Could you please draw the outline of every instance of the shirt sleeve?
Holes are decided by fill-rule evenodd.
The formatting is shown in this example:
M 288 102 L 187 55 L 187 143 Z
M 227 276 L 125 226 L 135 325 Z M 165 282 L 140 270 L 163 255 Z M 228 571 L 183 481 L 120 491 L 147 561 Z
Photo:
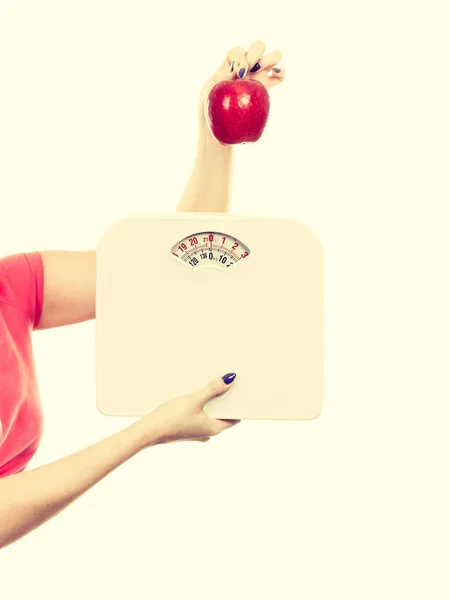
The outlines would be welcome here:
M 0 259 L 0 299 L 4 302 L 13 306 L 24 313 L 32 329 L 37 328 L 42 312 L 43 306 L 44 284 L 44 273 L 42 257 L 39 252 L 30 252 L 11 255 Z

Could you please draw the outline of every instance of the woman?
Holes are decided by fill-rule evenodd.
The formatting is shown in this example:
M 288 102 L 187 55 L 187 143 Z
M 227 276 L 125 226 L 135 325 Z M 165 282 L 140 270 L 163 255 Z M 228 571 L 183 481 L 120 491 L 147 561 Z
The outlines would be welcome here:
M 0 548 L 9 545 L 58 513 L 109 473 L 143 449 L 158 444 L 186 440 L 205 441 L 240 421 L 215 419 L 206 415 L 202 408 L 207 401 L 226 392 L 235 380 L 235 373 L 216 378 L 200 390 L 168 402 L 118 433 L 74 454 L 26 472 L 26 467 L 38 448 L 42 433 L 42 416 L 36 380 L 30 332 L 95 319 L 96 252 L 43 251 L 13 255 L 0 260 Z M 220 145 L 211 134 L 204 117 L 204 103 L 213 84 L 221 80 L 247 77 L 260 80 L 269 90 L 284 79 L 284 69 L 274 68 L 282 58 L 279 50 L 265 55 L 265 44 L 258 40 L 246 51 L 238 46 L 230 50 L 218 70 L 203 86 L 199 100 L 199 135 L 195 164 L 176 211 L 186 212 L 227 212 L 229 202 L 233 147 Z

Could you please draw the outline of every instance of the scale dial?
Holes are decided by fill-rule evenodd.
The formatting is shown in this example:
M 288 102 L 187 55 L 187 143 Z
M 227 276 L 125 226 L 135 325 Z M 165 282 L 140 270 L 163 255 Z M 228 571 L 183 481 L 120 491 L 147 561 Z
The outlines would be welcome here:
M 176 259 L 180 260 L 196 269 L 209 268 L 225 269 L 233 265 L 249 256 L 250 250 L 239 240 L 225 233 L 207 231 L 190 235 L 176 243 L 171 249 L 171 253 Z

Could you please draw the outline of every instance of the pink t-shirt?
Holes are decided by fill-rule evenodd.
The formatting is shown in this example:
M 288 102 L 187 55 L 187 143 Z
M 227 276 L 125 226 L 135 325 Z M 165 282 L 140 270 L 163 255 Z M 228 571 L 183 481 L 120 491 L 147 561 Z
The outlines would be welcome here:
M 38 324 L 42 312 L 44 279 L 42 258 L 39 252 L 32 252 L 13 255 L 0 259 L 0 477 L 23 471 L 37 450 L 42 435 L 43 419 L 36 377 L 34 360 L 31 341 L 31 332 Z

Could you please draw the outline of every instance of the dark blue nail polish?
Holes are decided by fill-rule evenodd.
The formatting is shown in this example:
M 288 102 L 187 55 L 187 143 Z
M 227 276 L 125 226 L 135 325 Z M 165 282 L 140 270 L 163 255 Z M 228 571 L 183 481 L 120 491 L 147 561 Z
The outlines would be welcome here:
M 258 71 L 261 67 L 261 65 L 257 62 L 250 71 L 252 73 Z
M 274 70 L 277 74 L 278 73 L 282 70 L 278 68 L 274 68 Z
M 245 73 L 245 68 L 242 68 L 240 69 L 238 74 L 239 78 L 243 78 Z
M 226 385 L 227 385 L 231 384 L 234 380 L 236 376 L 236 373 L 228 373 L 228 374 L 223 376 L 222 379 Z

